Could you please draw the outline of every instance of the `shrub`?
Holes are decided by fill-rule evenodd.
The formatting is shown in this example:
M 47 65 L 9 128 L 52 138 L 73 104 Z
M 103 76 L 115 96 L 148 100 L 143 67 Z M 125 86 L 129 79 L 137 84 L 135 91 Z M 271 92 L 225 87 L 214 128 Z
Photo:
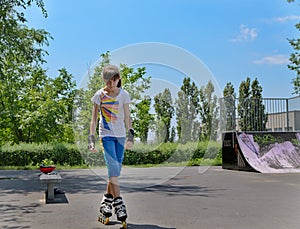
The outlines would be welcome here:
M 54 143 L 38 144 L 34 143 L 28 144 L 22 143 L 17 145 L 12 145 L 7 144 L 3 145 L 0 149 L 0 156 L 1 160 L 0 162 L 0 166 L 18 166 L 35 165 L 39 165 L 44 159 L 48 159 L 53 161 L 57 165 L 69 165 L 71 166 L 84 164 L 80 153 L 75 145 L 63 143 Z
M 215 159 L 219 155 L 221 155 L 221 147 L 219 143 L 214 143 L 210 144 L 207 142 L 191 142 L 186 144 L 169 143 L 165 143 L 158 145 L 152 145 L 136 144 L 132 149 L 125 152 L 124 164 L 127 165 L 155 164 L 160 164 L 164 162 L 175 163 L 182 162 L 195 161 L 195 163 L 199 163 L 199 159 L 204 158 Z
M 7 144 L 0 147 L 0 166 L 17 166 L 40 165 L 45 158 L 53 161 L 55 165 L 63 165 L 76 166 L 85 164 L 91 166 L 101 166 L 105 165 L 105 160 L 101 148 L 97 146 L 99 148 L 97 153 L 93 153 L 88 150 L 86 146 L 78 146 L 74 144 L 60 143 L 55 143 L 37 144 L 33 143 L 29 144 L 21 143 L 21 144 L 10 146 L 12 145 Z M 219 143 L 197 142 L 191 142 L 186 144 L 170 143 L 163 143 L 159 145 L 143 144 L 135 144 L 131 150 L 125 150 L 123 165 L 140 165 L 153 164 L 172 163 L 189 162 L 188 165 L 198 165 L 203 162 L 202 158 L 215 161 L 213 162 L 219 164 L 221 153 L 221 147 Z

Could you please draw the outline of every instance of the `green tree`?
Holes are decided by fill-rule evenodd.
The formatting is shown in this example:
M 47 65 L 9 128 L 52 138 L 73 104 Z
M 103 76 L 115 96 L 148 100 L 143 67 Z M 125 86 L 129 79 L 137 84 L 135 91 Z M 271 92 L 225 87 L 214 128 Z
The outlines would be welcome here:
M 170 142 L 172 139 L 171 121 L 174 115 L 175 110 L 174 107 L 172 97 L 170 90 L 167 88 L 162 92 L 164 93 L 160 93 L 154 97 L 154 106 L 156 113 L 157 118 L 156 135 L 159 140 L 159 141 L 166 142 Z
M 173 126 L 172 125 L 171 132 L 170 142 L 174 142 L 175 141 L 176 133 L 176 128 Z
M 135 130 L 137 134 L 140 138 L 141 142 L 146 143 L 147 143 L 148 138 L 148 134 L 152 123 L 154 120 L 154 115 L 152 114 L 150 114 L 151 102 L 151 98 L 148 96 L 146 96 L 142 101 L 136 104 L 136 113 L 135 118 L 136 118 L 133 123 L 133 127 Z
M 198 140 L 199 130 L 199 122 L 198 118 L 199 108 L 199 90 L 194 82 L 191 82 L 191 80 L 188 76 L 183 79 L 183 84 L 180 91 L 178 93 L 178 98 L 176 101 L 176 109 L 177 131 L 178 136 L 180 142 L 185 143 L 189 141 L 194 141 Z
M 52 133 L 52 136 L 55 136 L 59 141 L 68 142 L 74 142 L 73 119 L 74 102 L 77 91 L 75 82 L 72 75 L 64 68 L 59 69 L 59 76 L 53 79 L 50 79 L 50 88 L 52 92 L 50 99 L 54 101 L 57 105 L 57 107 L 60 107 L 56 121 L 56 124 L 59 128 L 56 133 Z
M 299 54 L 300 48 L 300 40 L 299 38 L 297 39 L 288 39 L 289 42 L 295 51 L 295 52 L 291 54 L 289 59 L 291 63 L 289 65 L 288 63 L 288 68 L 291 70 L 296 72 L 296 77 L 292 80 L 293 88 L 294 90 L 292 94 L 300 95 L 300 52 Z M 298 31 L 300 31 L 300 23 L 297 23 L 295 26 Z M 289 3 L 294 2 L 296 1 L 294 0 L 287 0 Z
M 44 16 L 47 16 L 43 1 L 39 0 L 32 1 L 12 0 L 2 0 L 0 7 L 0 48 L 1 52 L 0 59 L 0 104 L 2 112 L 0 114 L 0 130 L 2 133 L 0 139 L 0 144 L 7 142 L 15 143 L 24 142 L 40 142 L 61 141 L 74 142 L 74 136 L 72 126 L 72 114 L 76 83 L 72 80 L 72 76 L 64 69 L 59 69 L 59 76 L 50 78 L 46 76 L 46 71 L 42 69 L 41 65 L 46 62 L 44 58 L 47 53 L 42 47 L 49 44 L 47 39 L 52 39 L 49 33 L 43 30 L 30 28 L 26 27 L 26 19 L 23 10 L 35 3 L 41 10 Z
M 244 131 L 249 130 L 250 130 L 250 111 L 250 105 L 251 85 L 251 80 L 248 76 L 246 79 L 246 80 L 241 82 L 239 89 L 238 111 L 239 121 L 239 128 Z
M 262 131 L 266 130 L 267 115 L 265 113 L 265 108 L 263 104 L 262 95 L 262 88 L 259 84 L 257 77 L 251 84 L 251 80 L 248 76 L 247 79 L 240 84 L 239 93 L 239 102 L 238 106 L 239 122 L 239 128 L 243 131 Z
M 220 110 L 221 108 L 220 114 L 221 112 L 221 122 L 223 126 L 222 125 L 222 129 L 227 130 L 235 130 L 235 109 L 236 111 L 235 102 L 235 92 L 232 83 L 228 82 L 225 87 L 223 91 L 223 97 L 222 101 L 220 105 L 221 106 Z
M 72 75 L 70 74 L 64 68 L 59 70 L 60 73 L 58 77 L 50 80 L 45 74 L 45 70 L 41 69 L 37 69 L 32 75 L 32 77 L 28 78 L 24 84 L 24 88 L 23 93 L 20 94 L 20 99 L 21 103 L 19 112 L 21 113 L 18 120 L 19 130 L 18 140 L 24 142 L 50 142 L 54 141 L 65 142 L 74 142 L 74 135 L 72 125 L 72 119 L 73 103 L 76 90 L 75 91 L 76 84 L 72 79 Z
M 43 15 L 47 16 L 43 1 L 39 0 L 32 1 L 14 0 L 2 0 L 0 6 L 0 93 L 0 129 L 1 133 L 0 144 L 7 142 L 17 143 L 21 141 L 26 141 L 26 138 L 22 130 L 20 120 L 24 113 L 24 105 L 21 99 L 25 96 L 26 92 L 24 89 L 29 80 L 39 69 L 41 64 L 45 62 L 44 57 L 47 53 L 43 48 L 44 45 L 49 45 L 48 40 L 52 38 L 49 33 L 40 29 L 27 28 L 26 24 L 25 12 L 20 12 L 35 3 L 42 11 Z
M 207 85 L 205 87 L 201 87 L 199 95 L 200 99 L 200 108 L 201 128 L 201 132 L 200 139 L 205 140 L 210 140 L 208 139 L 216 140 L 217 138 L 217 132 L 219 127 L 218 116 L 219 109 L 218 104 L 217 96 L 213 94 L 215 90 L 214 86 L 210 80 Z
M 257 78 L 255 78 L 251 85 L 251 105 L 250 109 L 251 117 L 251 130 L 256 131 L 264 131 L 266 130 L 267 116 L 265 112 L 265 107 L 263 103 L 262 94 L 262 87 L 261 87 Z

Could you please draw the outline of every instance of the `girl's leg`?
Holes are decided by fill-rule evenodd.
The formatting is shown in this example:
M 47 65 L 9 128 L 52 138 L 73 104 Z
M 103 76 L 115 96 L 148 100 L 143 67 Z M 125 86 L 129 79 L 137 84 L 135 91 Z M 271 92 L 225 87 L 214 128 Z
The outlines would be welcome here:
M 121 170 L 122 166 L 122 163 L 124 158 L 125 142 L 126 138 L 116 138 L 115 145 L 116 158 L 117 160 L 119 175 Z M 112 191 L 114 198 L 119 197 L 120 197 L 120 188 L 119 183 L 118 176 L 113 176 L 109 178 L 108 186 L 108 190 Z
M 110 177 L 108 181 L 107 188 L 107 193 L 111 193 L 114 197 L 115 198 L 120 196 L 120 188 L 119 184 L 118 177 Z
M 116 151 L 116 155 L 119 166 L 119 167 L 120 172 L 122 168 L 122 164 L 124 157 L 125 146 L 126 138 L 124 137 L 120 138 L 117 138 L 116 144 L 115 147 Z
M 108 138 L 106 142 L 103 137 L 102 142 L 104 148 L 106 164 L 107 164 L 109 178 L 107 186 L 107 193 L 111 193 L 114 197 L 112 205 L 113 205 L 114 209 L 116 215 L 118 220 L 122 222 L 124 228 L 126 224 L 127 212 L 126 207 L 120 195 L 120 189 L 118 177 L 120 176 L 120 173 L 124 156 L 124 152 L 125 138 Z
M 119 175 L 120 177 L 120 171 L 122 166 L 122 162 L 124 157 L 124 150 L 125 138 L 104 137 L 102 140 L 104 151 L 105 160 L 107 165 L 109 178 L 106 192 L 112 194 L 115 198 L 120 196 L 120 188 L 118 178 Z

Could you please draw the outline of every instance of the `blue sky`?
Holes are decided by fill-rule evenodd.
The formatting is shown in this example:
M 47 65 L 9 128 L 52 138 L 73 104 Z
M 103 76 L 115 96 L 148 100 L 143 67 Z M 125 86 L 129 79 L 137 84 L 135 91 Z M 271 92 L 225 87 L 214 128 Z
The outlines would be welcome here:
M 85 1 L 63 0 L 45 0 L 45 5 L 48 12 L 48 18 L 43 18 L 41 12 L 34 7 L 27 10 L 29 25 L 36 28 L 42 28 L 51 33 L 54 38 L 47 49 L 50 55 L 46 57 L 47 62 L 46 67 L 50 76 L 57 76 L 60 68 L 64 67 L 71 73 L 79 85 L 89 67 L 99 59 L 101 53 L 118 49 L 122 47 L 138 43 L 149 42 L 159 42 L 174 45 L 186 50 L 201 60 L 211 72 L 222 90 L 227 82 L 232 82 L 237 93 L 240 82 L 250 77 L 252 81 L 257 77 L 263 89 L 263 97 L 292 97 L 292 81 L 296 74 L 287 68 L 288 59 L 293 50 L 289 44 L 287 38 L 299 38 L 299 34 L 294 25 L 300 21 L 299 3 L 288 4 L 286 0 L 157 0 L 89 0 Z M 149 69 L 149 74 L 156 78 L 157 71 Z M 182 81 L 176 79 L 173 83 L 178 84 Z

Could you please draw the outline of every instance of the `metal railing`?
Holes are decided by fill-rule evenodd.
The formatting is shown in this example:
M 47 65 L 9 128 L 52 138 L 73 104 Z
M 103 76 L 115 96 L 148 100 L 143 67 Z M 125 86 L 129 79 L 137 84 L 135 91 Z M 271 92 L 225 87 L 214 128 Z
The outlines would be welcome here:
M 260 98 L 256 99 L 244 98 L 225 97 L 220 100 L 220 106 L 221 130 L 224 131 L 300 131 L 300 96 L 286 99 L 284 98 Z

